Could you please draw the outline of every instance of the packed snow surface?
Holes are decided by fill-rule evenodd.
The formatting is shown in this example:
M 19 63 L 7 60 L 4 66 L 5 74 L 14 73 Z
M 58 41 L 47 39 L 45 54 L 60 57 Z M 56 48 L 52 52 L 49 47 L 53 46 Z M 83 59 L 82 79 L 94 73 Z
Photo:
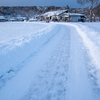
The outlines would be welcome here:
M 0 23 L 0 100 L 100 100 L 100 27 L 100 23 L 53 23 L 27 22 L 7 22 L 3 23 Z

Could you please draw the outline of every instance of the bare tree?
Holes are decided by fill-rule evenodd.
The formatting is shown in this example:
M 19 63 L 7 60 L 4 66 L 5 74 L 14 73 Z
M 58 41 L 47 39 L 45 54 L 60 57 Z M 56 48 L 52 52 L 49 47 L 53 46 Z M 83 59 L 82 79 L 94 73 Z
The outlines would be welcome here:
M 100 22 L 100 3 L 98 6 L 94 8 L 95 15 L 98 17 L 99 17 L 99 20 L 97 17 L 97 21 L 98 19 Z
M 70 9 L 69 4 L 68 6 L 67 4 L 66 9 Z
M 84 6 L 89 9 L 90 15 L 90 22 L 92 22 L 92 17 L 95 16 L 93 10 L 93 8 L 97 6 L 99 4 L 99 0 L 77 0 L 77 1 L 79 4 Z

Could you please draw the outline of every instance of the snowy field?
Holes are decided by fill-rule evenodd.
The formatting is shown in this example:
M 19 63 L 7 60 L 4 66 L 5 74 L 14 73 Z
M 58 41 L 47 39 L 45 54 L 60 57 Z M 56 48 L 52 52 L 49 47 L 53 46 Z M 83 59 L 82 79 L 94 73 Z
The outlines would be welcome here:
M 26 22 L 3 22 L 5 23 L 0 23 L 0 100 L 100 100 L 100 23 L 54 23 Z

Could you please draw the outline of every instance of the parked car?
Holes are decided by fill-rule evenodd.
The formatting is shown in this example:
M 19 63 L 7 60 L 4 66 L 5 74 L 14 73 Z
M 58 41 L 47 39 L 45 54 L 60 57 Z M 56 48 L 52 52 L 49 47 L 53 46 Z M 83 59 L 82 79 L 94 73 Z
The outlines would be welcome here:
M 46 20 L 46 23 L 49 23 L 50 21 L 51 20 Z

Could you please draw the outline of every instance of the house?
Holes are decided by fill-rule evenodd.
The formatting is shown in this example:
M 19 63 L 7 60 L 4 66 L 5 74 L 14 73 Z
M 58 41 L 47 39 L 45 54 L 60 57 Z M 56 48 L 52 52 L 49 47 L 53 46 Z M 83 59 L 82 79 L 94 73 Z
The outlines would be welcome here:
M 41 20 L 47 20 L 60 21 L 62 18 L 62 14 L 64 13 L 68 13 L 68 10 L 60 10 L 56 11 L 53 11 L 47 12 L 41 15 Z
M 85 22 L 86 20 L 86 16 L 84 14 L 74 13 L 65 13 L 62 15 L 62 19 L 63 21 L 72 22 Z
M 31 18 L 30 17 L 29 22 L 33 22 L 38 20 L 35 18 Z
M 85 22 L 86 20 L 86 18 L 84 14 L 74 13 L 70 13 L 68 9 L 67 10 L 63 10 L 53 11 L 48 12 L 41 15 L 41 20 L 45 20 L 45 21 L 49 20 L 54 21 L 61 21 L 74 22 Z
M 4 16 L 0 16 L 0 22 L 5 22 L 5 17 Z
M 12 22 L 16 21 L 16 17 L 12 17 L 8 20 L 10 21 L 14 21 Z
M 26 17 L 17 17 L 16 20 L 18 21 L 22 21 L 26 20 Z

